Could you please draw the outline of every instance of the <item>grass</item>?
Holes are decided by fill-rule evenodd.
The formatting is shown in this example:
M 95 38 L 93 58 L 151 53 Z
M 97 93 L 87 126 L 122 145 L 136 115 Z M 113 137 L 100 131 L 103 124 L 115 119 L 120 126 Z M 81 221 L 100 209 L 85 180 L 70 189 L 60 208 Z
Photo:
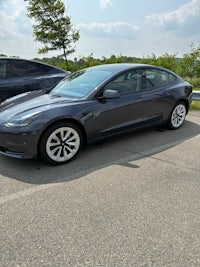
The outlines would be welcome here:
M 191 105 L 190 106 L 190 110 L 200 110 L 200 101 L 192 101 Z M 193 88 L 193 90 L 199 90 L 200 92 L 200 88 Z
M 191 105 L 190 106 L 190 110 L 200 110 L 200 101 L 192 101 Z

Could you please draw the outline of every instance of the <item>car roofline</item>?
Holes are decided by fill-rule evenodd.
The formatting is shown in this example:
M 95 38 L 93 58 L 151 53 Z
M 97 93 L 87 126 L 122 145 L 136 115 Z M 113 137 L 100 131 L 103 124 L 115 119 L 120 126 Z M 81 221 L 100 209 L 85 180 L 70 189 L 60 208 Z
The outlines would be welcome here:
M 10 57 L 0 56 L 0 60 L 20 60 L 18 61 L 22 60 L 23 61 L 35 63 L 47 66 L 61 71 L 64 73 L 66 73 L 70 74 L 71 72 L 57 67 L 44 62 L 32 59 L 28 59 L 16 57 Z

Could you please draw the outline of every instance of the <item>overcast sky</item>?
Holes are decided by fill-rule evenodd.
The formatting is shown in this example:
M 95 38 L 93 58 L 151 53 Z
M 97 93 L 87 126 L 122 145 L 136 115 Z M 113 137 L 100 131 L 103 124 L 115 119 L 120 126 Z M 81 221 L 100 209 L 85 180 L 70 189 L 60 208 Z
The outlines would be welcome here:
M 80 30 L 80 38 L 76 45 L 76 52 L 71 56 L 77 58 L 91 55 L 100 58 L 104 56 L 118 55 L 142 57 L 153 53 L 158 56 L 167 53 L 181 56 L 185 53 L 190 52 L 190 46 L 193 42 L 196 46 L 200 46 L 200 0 L 100 0 L 63 0 L 67 10 L 67 14 L 71 17 L 71 21 L 74 27 Z M 5 54 L 9 56 L 18 56 L 24 58 L 43 57 L 62 54 L 58 51 L 52 54 L 37 55 L 37 49 L 43 45 L 34 41 L 32 34 L 32 21 L 26 16 L 27 12 L 26 7 L 27 3 L 22 0 L 0 0 L 0 54 Z

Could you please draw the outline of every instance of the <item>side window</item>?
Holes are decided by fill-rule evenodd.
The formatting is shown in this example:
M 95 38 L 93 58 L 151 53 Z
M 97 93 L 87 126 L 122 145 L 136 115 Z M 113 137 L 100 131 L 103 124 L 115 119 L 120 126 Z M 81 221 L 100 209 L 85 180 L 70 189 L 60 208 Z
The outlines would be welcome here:
M 143 90 L 150 90 L 156 88 L 158 88 L 166 86 L 175 79 L 176 79 L 176 76 L 165 71 L 160 70 L 156 69 L 146 69 L 144 73 L 143 71 Z
M 38 75 L 46 73 L 48 73 L 52 68 L 48 66 L 44 66 L 34 62 L 25 61 L 21 60 L 10 60 L 8 63 L 7 73 L 7 77 L 20 77 L 25 76 Z
M 0 80 L 2 78 L 6 78 L 6 72 L 7 60 L 5 59 L 1 59 L 0 62 Z
M 130 94 L 135 92 L 140 91 L 141 85 L 141 74 L 136 70 L 131 70 L 127 72 L 126 72 L 123 74 L 114 79 L 110 82 L 104 87 L 104 91 L 108 89 L 114 90 L 118 91 L 120 95 L 125 95 Z
M 32 65 L 32 73 L 37 74 L 37 73 L 40 74 L 45 74 L 49 73 L 52 69 L 52 67 L 44 65 L 34 62 L 30 63 L 28 63 Z

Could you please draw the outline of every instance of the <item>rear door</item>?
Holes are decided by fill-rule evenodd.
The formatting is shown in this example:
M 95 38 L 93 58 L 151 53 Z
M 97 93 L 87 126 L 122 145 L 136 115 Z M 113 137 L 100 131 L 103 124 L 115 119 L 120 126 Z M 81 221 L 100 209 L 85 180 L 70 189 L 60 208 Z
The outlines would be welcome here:
M 173 74 L 169 73 L 166 71 L 154 68 L 147 68 L 142 70 L 142 76 L 141 97 L 144 104 L 144 114 L 146 114 L 146 119 L 150 124 L 154 122 L 156 123 L 161 122 L 165 119 L 165 114 L 169 112 L 169 109 L 172 101 L 170 91 L 171 86 L 173 82 L 177 78 Z

